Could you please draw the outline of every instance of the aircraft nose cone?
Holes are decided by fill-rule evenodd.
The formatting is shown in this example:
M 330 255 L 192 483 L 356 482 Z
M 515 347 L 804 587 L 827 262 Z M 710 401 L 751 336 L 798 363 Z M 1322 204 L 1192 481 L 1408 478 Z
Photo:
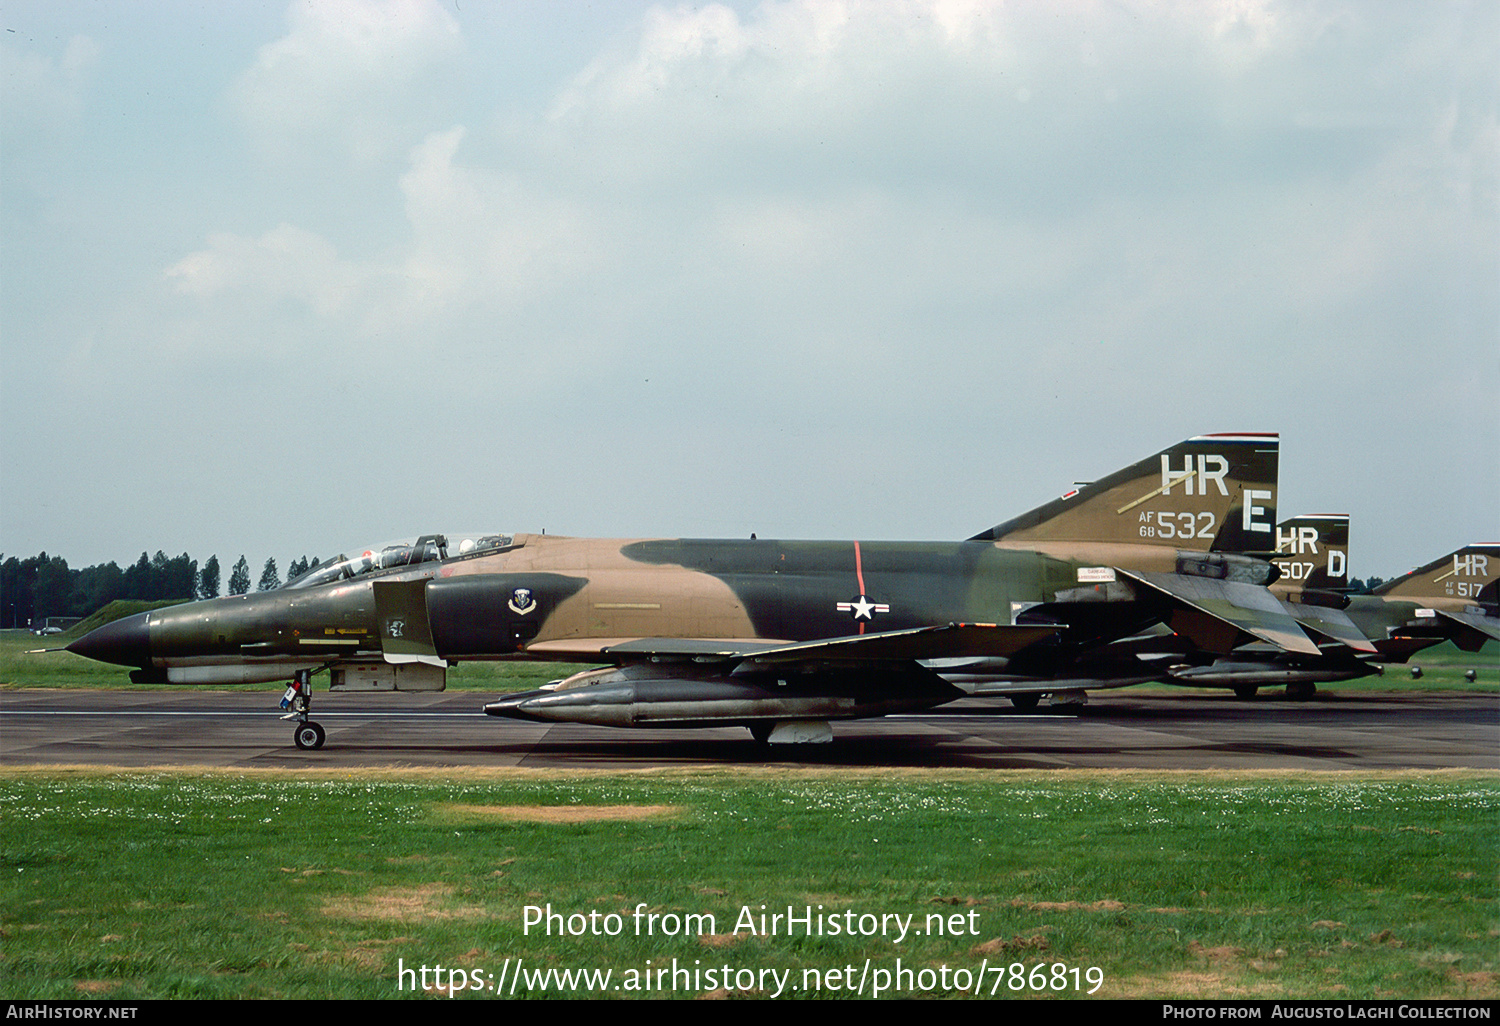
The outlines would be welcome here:
M 114 664 L 146 668 L 151 666 L 148 625 L 149 613 L 138 613 L 111 622 L 95 629 L 67 646 L 68 651 L 93 659 Z

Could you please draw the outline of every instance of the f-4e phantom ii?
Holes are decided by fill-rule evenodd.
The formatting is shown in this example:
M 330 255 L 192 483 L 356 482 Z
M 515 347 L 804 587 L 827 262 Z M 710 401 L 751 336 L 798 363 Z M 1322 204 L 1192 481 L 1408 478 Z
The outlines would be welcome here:
M 1273 553 L 1279 440 L 1275 434 L 1200 435 L 961 542 L 591 539 L 531 534 L 437 535 L 327 564 L 275 591 L 214 599 L 138 614 L 101 627 L 68 646 L 75 653 L 131 667 L 139 683 L 292 682 L 286 697 L 298 747 L 320 748 L 325 733 L 310 717 L 310 678 L 326 670 L 332 690 L 440 690 L 448 664 L 464 660 L 529 659 L 608 663 L 536 691 L 506 696 L 484 707 L 489 714 L 530 720 L 649 727 L 745 726 L 762 742 L 828 740 L 831 721 L 929 708 L 965 695 L 929 664 L 972 658 L 1038 678 L 1059 679 L 1089 664 L 1092 653 L 1153 623 L 1165 623 L 1204 652 L 1227 652 L 1249 640 L 1315 656 L 1319 649 L 1267 588 L 1279 572 L 1260 556 Z

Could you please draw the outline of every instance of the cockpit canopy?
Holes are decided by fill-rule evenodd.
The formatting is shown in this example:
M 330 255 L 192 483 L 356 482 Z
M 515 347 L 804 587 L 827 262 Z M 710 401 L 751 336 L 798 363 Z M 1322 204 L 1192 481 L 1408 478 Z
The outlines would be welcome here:
M 396 541 L 360 550 L 354 557 L 340 555 L 313 567 L 283 586 L 290 589 L 302 589 L 354 578 L 381 571 L 497 551 L 514 545 L 514 536 L 510 534 L 465 532 L 461 533 L 423 535 L 413 539 Z

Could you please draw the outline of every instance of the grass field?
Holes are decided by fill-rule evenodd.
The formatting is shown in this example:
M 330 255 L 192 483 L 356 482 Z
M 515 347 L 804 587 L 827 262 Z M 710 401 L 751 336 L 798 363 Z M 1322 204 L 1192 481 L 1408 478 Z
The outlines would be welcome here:
M 924 996 L 1172 998 L 1497 998 L 1500 930 L 1496 853 L 1500 848 L 1500 778 L 1476 773 L 1277 775 L 892 771 L 873 776 L 740 768 L 732 773 L 343 772 L 286 778 L 268 773 L 0 771 L 0 983 L 7 998 L 344 998 L 520 996 Z M 131 687 L 124 671 L 65 653 L 24 654 L 68 641 L 0 631 L 0 687 Z M 1422 681 L 1393 666 L 1385 676 L 1320 687 L 1329 691 L 1497 691 L 1500 667 L 1493 644 L 1476 656 L 1444 645 L 1421 654 Z M 489 663 L 453 667 L 449 687 L 492 692 L 529 688 L 575 669 L 565 664 Z M 761 935 L 761 913 L 784 917 L 774 935 Z M 785 928 L 788 909 L 823 929 Z
M 1413 773 L 1306 778 L 1277 775 L 897 771 L 856 776 L 770 770 L 762 772 L 547 776 L 527 772 L 326 774 L 11 772 L 0 774 L 0 896 L 5 944 L 0 970 L 7 998 L 441 997 L 462 982 L 458 996 L 699 996 L 707 991 L 749 996 L 870 996 L 882 982 L 889 996 L 1077 997 L 1183 997 L 1497 997 L 1497 842 L 1500 836 L 1500 788 L 1494 775 Z M 823 929 L 766 920 L 759 919 L 789 908 Z

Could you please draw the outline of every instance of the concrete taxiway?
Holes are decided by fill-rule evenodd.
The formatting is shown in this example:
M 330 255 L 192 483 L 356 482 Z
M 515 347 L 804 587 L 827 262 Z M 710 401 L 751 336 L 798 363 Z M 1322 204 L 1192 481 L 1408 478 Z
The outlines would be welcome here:
M 1468 693 L 1330 693 L 1299 703 L 1272 694 L 1245 703 L 1225 694 L 1139 695 L 1123 692 L 1097 696 L 1081 713 L 1015 711 L 1003 700 L 968 700 L 917 715 L 835 723 L 831 745 L 761 749 L 743 728 L 654 731 L 530 723 L 486 717 L 479 711 L 489 696 L 475 692 L 379 695 L 317 694 L 313 717 L 327 729 L 327 746 L 318 752 L 297 750 L 272 692 L 11 690 L 0 692 L 0 766 L 76 765 L 319 768 L 360 767 L 507 767 L 625 769 L 779 763 L 842 767 L 915 767 L 1350 770 L 1462 768 L 1500 770 L 1500 695 Z

